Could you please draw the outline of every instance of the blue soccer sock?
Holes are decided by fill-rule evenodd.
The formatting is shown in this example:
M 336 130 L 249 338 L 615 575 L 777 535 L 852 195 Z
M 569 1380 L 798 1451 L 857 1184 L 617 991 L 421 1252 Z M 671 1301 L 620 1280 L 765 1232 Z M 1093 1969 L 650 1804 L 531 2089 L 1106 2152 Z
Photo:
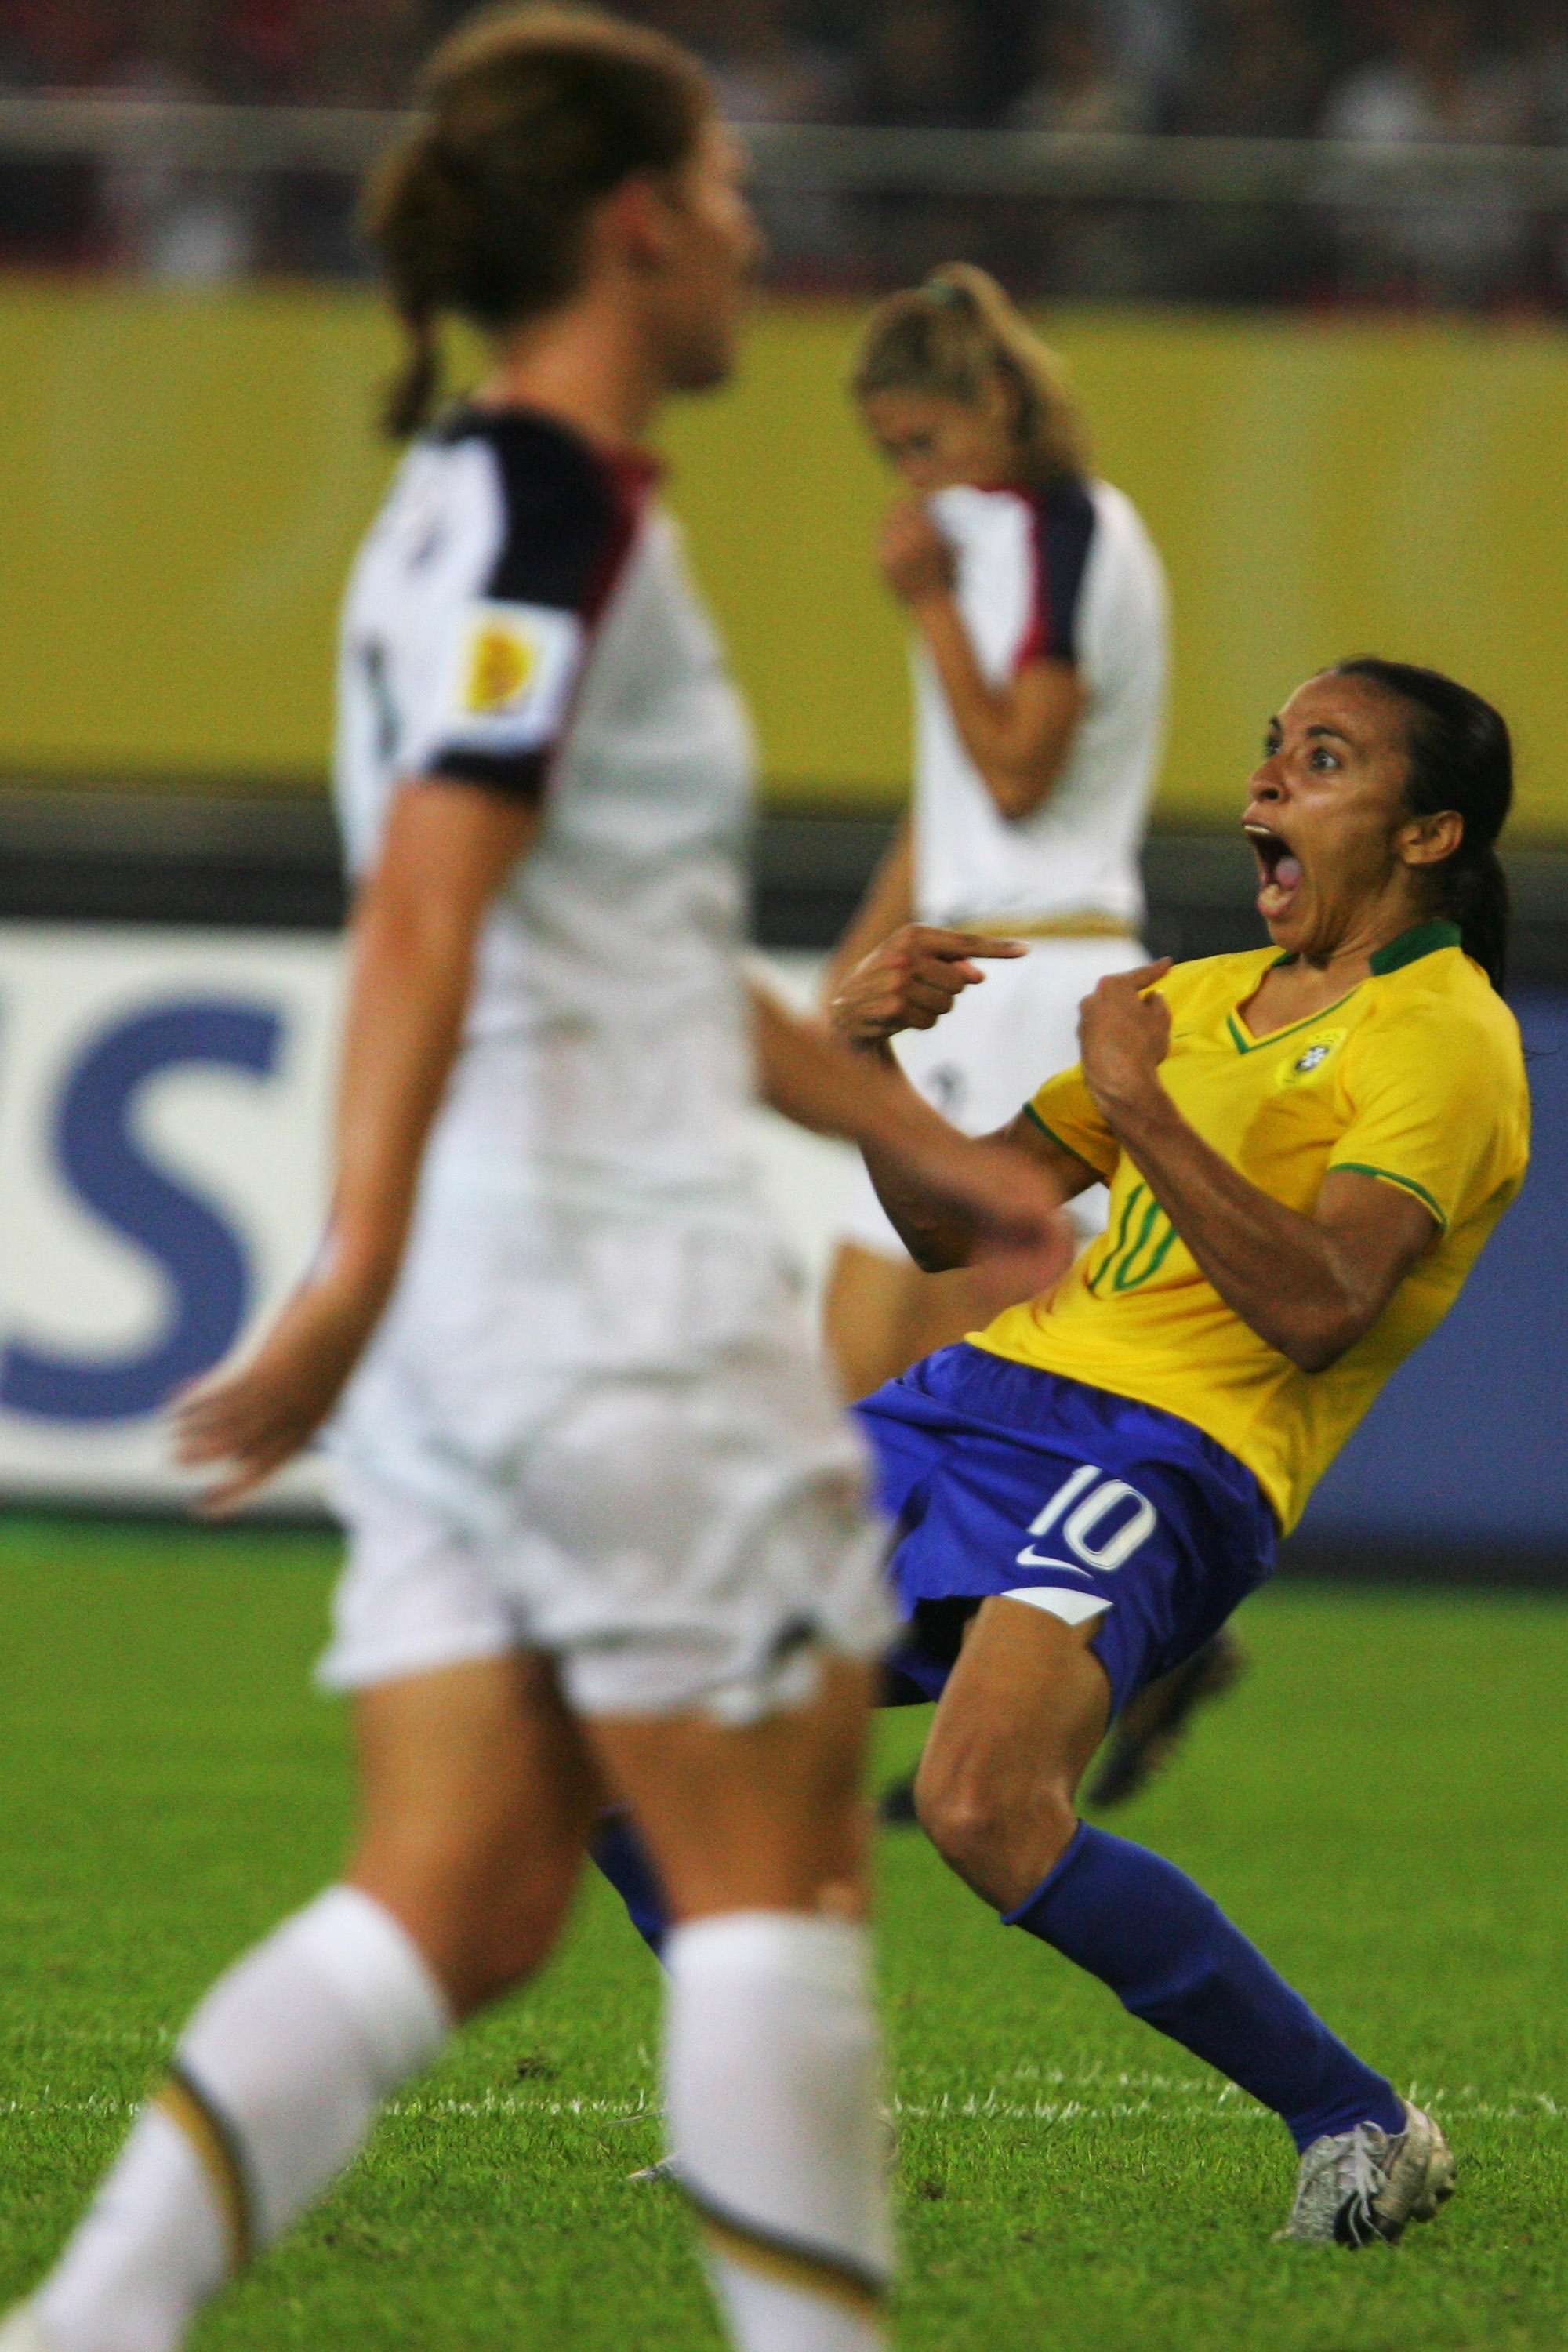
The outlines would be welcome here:
M 1042 1939 L 1110 1987 L 1127 2010 L 1194 2053 L 1282 2116 L 1300 2150 L 1324 2134 L 1340 2134 L 1366 2120 L 1393 2134 L 1405 2130 L 1405 2111 L 1393 2087 L 1338 2040 L 1194 1882 L 1157 1854 L 1083 1823 L 1059 1861 L 1027 1901 L 1002 1917 Z
M 603 1816 L 589 1847 L 592 1860 L 623 1900 L 632 1923 L 657 1958 L 662 1958 L 668 1921 L 663 1892 L 651 1862 L 628 1815 L 618 1812 Z

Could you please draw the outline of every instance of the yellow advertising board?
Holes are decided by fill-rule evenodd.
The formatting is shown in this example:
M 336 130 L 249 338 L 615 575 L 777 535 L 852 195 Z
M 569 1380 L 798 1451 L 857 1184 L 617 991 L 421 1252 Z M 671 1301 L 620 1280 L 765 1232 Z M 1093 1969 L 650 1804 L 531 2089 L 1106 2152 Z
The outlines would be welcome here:
M 1184 822 L 1228 819 L 1267 713 L 1307 670 L 1346 652 L 1375 650 L 1447 667 L 1500 702 L 1521 741 L 1521 832 L 1568 836 L 1568 768 L 1559 755 L 1568 612 L 1568 335 L 1551 325 L 1239 318 L 1108 310 L 1056 315 L 1047 324 L 1074 368 L 1104 472 L 1134 497 L 1161 544 L 1172 579 L 1179 667 L 1162 808 Z M 391 462 L 374 429 L 374 389 L 392 362 L 392 337 L 368 292 L 289 287 L 192 295 L 89 281 L 0 283 L 0 415 L 6 469 L 0 506 L 0 772 L 17 777 L 312 787 L 329 758 L 332 614 L 346 562 Z M 858 806 L 899 798 L 908 754 L 901 625 L 870 568 L 871 535 L 888 489 L 840 389 L 857 314 L 846 304 L 773 304 L 762 310 L 736 385 L 681 409 L 669 427 L 670 493 L 756 714 L 769 789 L 779 798 Z

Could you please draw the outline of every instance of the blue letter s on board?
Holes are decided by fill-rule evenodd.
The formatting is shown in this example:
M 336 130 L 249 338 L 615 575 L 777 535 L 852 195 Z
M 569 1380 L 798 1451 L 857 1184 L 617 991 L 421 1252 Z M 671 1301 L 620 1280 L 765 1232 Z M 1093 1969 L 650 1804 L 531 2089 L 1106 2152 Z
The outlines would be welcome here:
M 119 1357 L 79 1357 L 12 1343 L 0 1354 L 0 1407 L 36 1418 L 59 1422 L 110 1422 L 138 1418 L 156 1411 L 177 1387 L 205 1371 L 228 1350 L 242 1326 L 250 1299 L 250 1269 L 242 1242 L 216 1208 L 174 1180 L 143 1154 L 132 1129 L 138 1095 L 148 1080 L 177 1067 L 206 1063 L 266 1078 L 276 1066 L 283 1025 L 276 1011 L 255 1003 L 199 998 L 141 1013 L 95 1037 L 71 1072 L 61 1096 L 53 1140 L 58 1163 L 73 1192 L 102 1222 L 155 1260 L 173 1292 L 163 1330 L 145 1348 Z

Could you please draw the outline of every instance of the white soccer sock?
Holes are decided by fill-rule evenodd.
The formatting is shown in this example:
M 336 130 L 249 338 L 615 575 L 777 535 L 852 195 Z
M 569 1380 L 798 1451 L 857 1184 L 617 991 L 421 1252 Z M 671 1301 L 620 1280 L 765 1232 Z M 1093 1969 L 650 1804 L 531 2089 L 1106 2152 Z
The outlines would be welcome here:
M 50 2352 L 171 2352 L 195 2311 L 220 2289 L 230 2273 L 229 2237 L 200 2157 L 185 2134 L 161 2107 L 153 2105 L 140 2114 L 125 2147 L 58 2264 L 34 2299 L 33 2308 Z
M 668 1937 L 665 2071 L 668 2122 L 682 2182 L 699 2210 L 714 2283 L 742 2352 L 871 2352 L 884 2341 L 879 2307 L 891 2265 L 883 2132 L 879 2115 L 879 2043 L 868 1989 L 868 1940 L 865 1930 L 847 1922 L 784 1912 L 741 1912 L 680 1925 Z
M 360 2146 L 383 2099 L 435 2057 L 453 2023 L 446 2000 L 414 1943 L 383 1906 L 355 1889 L 336 1885 L 292 1917 L 220 1979 L 189 2021 L 166 2083 L 141 2116 L 96 2200 L 33 2302 L 50 2352 L 175 2352 L 199 2308 L 253 2252 L 272 2242 L 330 2183 Z

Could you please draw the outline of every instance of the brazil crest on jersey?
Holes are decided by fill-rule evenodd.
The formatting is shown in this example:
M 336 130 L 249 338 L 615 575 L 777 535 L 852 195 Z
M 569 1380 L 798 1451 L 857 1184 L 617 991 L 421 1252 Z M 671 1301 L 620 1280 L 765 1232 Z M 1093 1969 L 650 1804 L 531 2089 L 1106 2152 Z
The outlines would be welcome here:
M 1047 1082 L 1028 1108 L 1039 1124 L 1110 1185 L 1110 1223 L 1052 1290 L 1003 1313 L 973 1345 L 1176 1414 L 1206 1433 L 1253 1470 L 1287 1531 L 1297 1522 L 1313 1486 L 1391 1374 L 1447 1313 L 1498 1219 L 1520 1189 L 1528 1160 L 1529 1101 L 1517 1023 L 1479 968 L 1461 951 L 1457 926 L 1436 920 L 1411 930 L 1373 957 L 1372 974 L 1334 1004 L 1298 1024 L 1256 1037 L 1240 1016 L 1278 953 L 1271 949 L 1177 966 L 1158 985 L 1172 1012 L 1171 1043 L 1160 1076 L 1179 1112 L 1207 1143 L 1266 1194 L 1309 1216 L 1330 1170 L 1348 1170 L 1395 1185 L 1421 1202 L 1434 1219 L 1434 1239 L 1367 1335 L 1327 1370 L 1307 1374 L 1260 1338 L 1218 1297 L 1104 1120 L 1077 1067 Z

